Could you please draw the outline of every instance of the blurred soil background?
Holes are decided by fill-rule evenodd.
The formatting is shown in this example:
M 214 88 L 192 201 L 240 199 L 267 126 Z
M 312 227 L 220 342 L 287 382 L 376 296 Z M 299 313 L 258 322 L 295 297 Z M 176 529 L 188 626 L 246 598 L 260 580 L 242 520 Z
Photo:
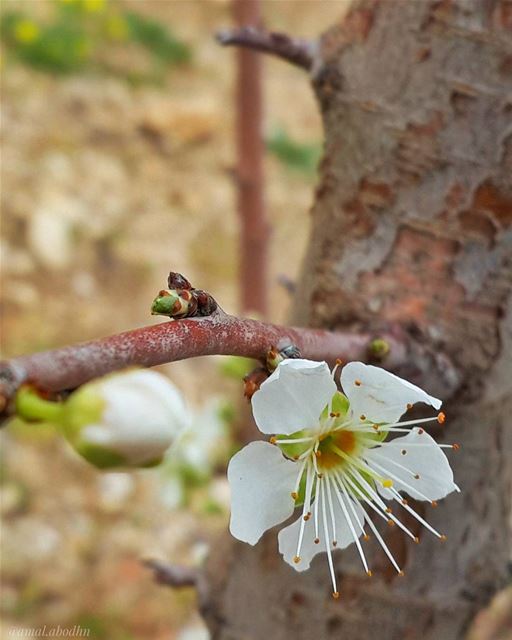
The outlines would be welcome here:
M 149 316 L 149 305 L 171 269 L 184 273 L 197 286 L 210 290 L 227 311 L 237 311 L 237 230 L 233 107 L 234 51 L 215 44 L 213 32 L 232 23 L 228 0 L 5 0 L 2 4 L 1 96 L 2 100 L 2 357 L 65 345 L 160 321 Z M 162 469 L 126 474 L 100 474 L 74 455 L 49 427 L 34 428 L 14 422 L 2 435 L 1 482 L 3 594 L 1 638 L 13 628 L 82 625 L 97 640 L 165 639 L 198 640 L 208 637 L 197 616 L 193 590 L 174 591 L 157 585 L 139 559 L 149 557 L 186 564 L 199 564 L 216 536 L 224 533 L 228 519 L 225 464 L 233 444 L 229 431 L 241 386 L 229 377 L 239 373 L 239 363 L 210 358 L 161 367 L 185 394 L 201 430 Z M 308 214 L 322 138 L 320 118 L 305 74 L 281 62 L 265 59 L 267 204 L 272 227 L 270 274 L 271 321 L 286 321 L 289 297 L 278 278 L 296 279 L 308 232 Z M 347 3 L 335 0 L 266 0 L 261 4 L 268 27 L 305 37 L 315 37 L 341 17 Z

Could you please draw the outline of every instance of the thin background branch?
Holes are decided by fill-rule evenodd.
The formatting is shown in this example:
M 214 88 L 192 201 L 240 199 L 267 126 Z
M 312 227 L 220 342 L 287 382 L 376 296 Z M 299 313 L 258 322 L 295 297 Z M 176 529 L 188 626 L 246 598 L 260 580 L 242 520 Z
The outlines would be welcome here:
M 224 30 L 218 32 L 216 36 L 219 43 L 225 46 L 236 46 L 272 55 L 288 62 L 293 65 L 308 71 L 312 70 L 314 59 L 315 43 L 303 39 L 295 38 L 283 33 L 272 32 L 253 26 L 236 29 Z
M 236 81 L 236 126 L 238 209 L 240 225 L 239 258 L 240 270 L 239 279 L 241 311 L 245 313 L 258 313 L 261 317 L 265 317 L 268 309 L 268 254 L 269 226 L 266 215 L 264 196 L 264 178 L 263 104 L 262 61 L 256 52 L 241 48 L 236 51 L 237 68 Z M 241 28 L 248 24 L 257 25 L 261 20 L 259 0 L 233 0 L 233 12 L 235 21 Z

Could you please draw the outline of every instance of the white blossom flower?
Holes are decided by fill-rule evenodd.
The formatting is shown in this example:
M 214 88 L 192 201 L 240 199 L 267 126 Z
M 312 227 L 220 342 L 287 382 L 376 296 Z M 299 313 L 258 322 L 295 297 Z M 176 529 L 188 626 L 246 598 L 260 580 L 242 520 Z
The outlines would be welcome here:
M 187 423 L 186 409 L 181 393 L 166 377 L 154 371 L 141 369 L 112 374 L 83 385 L 68 398 L 63 407 L 62 424 L 64 434 L 75 450 L 93 465 L 103 469 L 123 467 L 142 467 L 153 466 L 161 461 L 164 454 Z
M 228 476 L 232 493 L 231 533 L 240 540 L 254 545 L 266 530 L 288 519 L 297 505 L 303 504 L 299 519 L 279 532 L 279 549 L 287 563 L 299 571 L 308 570 L 313 556 L 326 551 L 335 599 L 339 597 L 332 557 L 333 551 L 355 543 L 365 571 L 371 575 L 360 538 L 368 539 L 367 528 L 373 533 L 397 572 L 403 573 L 369 514 L 374 513 L 390 525 L 395 525 L 417 543 L 418 539 L 397 517 L 386 501 L 392 501 L 415 518 L 440 540 L 446 538 L 414 511 L 402 494 L 432 503 L 458 489 L 442 447 L 458 448 L 458 445 L 440 445 L 417 424 L 432 421 L 444 422 L 444 413 L 431 418 L 398 422 L 400 417 L 417 402 L 425 403 L 439 410 L 441 402 L 414 385 L 380 368 L 358 362 L 350 362 L 342 370 L 340 379 L 344 394 L 338 391 L 334 378 L 337 368 L 331 373 L 326 363 L 299 359 L 284 360 L 252 397 L 253 414 L 258 427 L 263 434 L 273 434 L 269 442 L 255 441 L 237 453 L 229 463 Z

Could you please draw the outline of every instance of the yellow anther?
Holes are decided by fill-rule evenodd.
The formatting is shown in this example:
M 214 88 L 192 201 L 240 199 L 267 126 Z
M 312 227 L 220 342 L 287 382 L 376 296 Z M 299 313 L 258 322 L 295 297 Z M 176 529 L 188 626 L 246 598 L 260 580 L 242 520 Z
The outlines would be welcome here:
M 395 525 L 394 521 L 392 519 L 388 519 L 387 522 L 387 524 L 391 527 Z
M 360 420 L 363 421 L 367 420 L 366 419 L 366 416 L 363 414 L 360 415 Z
M 453 449 L 457 451 L 458 450 L 459 450 L 461 445 L 457 443 L 454 443 L 452 446 Z
M 435 507 L 439 506 L 438 505 L 437 501 L 433 500 L 432 502 L 431 500 L 431 506 L 435 508 Z
M 372 577 L 373 574 L 371 570 L 368 570 L 367 573 L 368 577 Z
M 437 417 L 437 420 L 439 424 L 444 424 L 446 417 L 444 413 L 442 412 L 440 412 Z
M 393 481 L 390 479 L 384 479 L 382 482 L 382 486 L 385 488 L 391 488 L 393 485 Z
M 410 410 L 413 406 L 413 404 L 409 403 L 406 406 L 407 410 Z
M 419 544 L 420 540 L 418 536 L 415 536 L 414 538 L 414 542 L 417 544 Z
M 322 456 L 322 452 L 319 450 L 318 450 L 315 452 L 315 456 L 318 458 L 320 458 Z
M 276 444 L 277 440 L 277 439 L 275 436 L 271 436 L 269 440 L 270 443 L 272 444 Z
M 355 380 L 355 385 L 357 386 L 361 386 L 362 382 L 361 384 L 361 381 L 358 379 Z
M 385 510 L 387 514 L 392 513 L 392 509 L 388 507 Z
M 301 560 L 300 556 L 296 556 L 293 558 L 293 562 L 296 564 L 300 563 Z
M 297 492 L 293 492 L 292 491 L 291 496 L 293 500 L 297 500 L 298 496 L 298 493 Z
M 377 424 L 373 424 L 372 426 L 374 430 L 378 431 L 379 429 L 379 425 Z
M 363 538 L 366 542 L 367 541 L 371 538 L 370 537 L 366 532 L 363 536 Z
M 398 574 L 400 577 L 404 577 L 405 575 L 404 571 L 402 570 L 401 569 L 398 573 Z
M 441 542 L 445 542 L 447 540 L 447 536 L 445 534 L 441 534 L 440 537 Z
M 308 513 L 303 516 L 304 521 L 308 521 L 310 519 L 311 515 Z
M 339 366 L 342 365 L 343 361 L 341 359 L 337 358 L 335 362 L 335 364 Z
M 338 591 L 332 593 L 332 597 L 335 599 L 339 599 L 340 595 Z

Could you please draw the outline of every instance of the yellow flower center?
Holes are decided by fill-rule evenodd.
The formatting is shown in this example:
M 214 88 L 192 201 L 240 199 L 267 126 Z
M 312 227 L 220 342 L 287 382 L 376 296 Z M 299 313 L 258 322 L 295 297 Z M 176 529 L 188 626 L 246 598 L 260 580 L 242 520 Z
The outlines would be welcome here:
M 318 466 L 324 469 L 330 469 L 336 466 L 339 466 L 345 462 L 344 460 L 336 450 L 337 449 L 349 455 L 353 453 L 357 443 L 355 432 L 344 429 L 326 435 L 321 441 L 318 450 L 319 454 L 318 459 Z

